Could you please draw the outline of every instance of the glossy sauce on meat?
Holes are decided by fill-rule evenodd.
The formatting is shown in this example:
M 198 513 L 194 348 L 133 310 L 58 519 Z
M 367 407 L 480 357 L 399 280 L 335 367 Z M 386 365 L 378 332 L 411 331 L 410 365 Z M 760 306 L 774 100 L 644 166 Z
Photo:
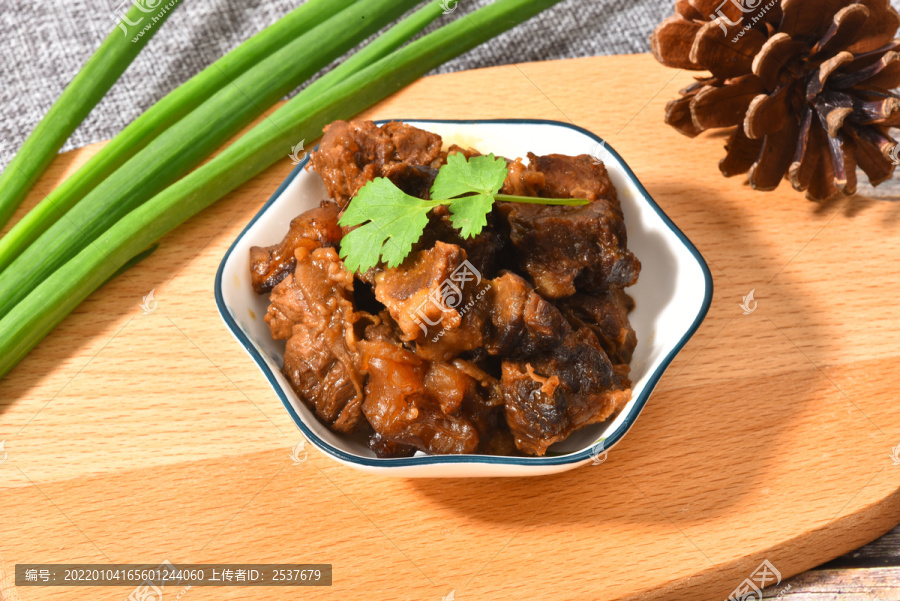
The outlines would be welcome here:
M 342 237 L 342 231 L 337 222 L 340 214 L 340 208 L 330 202 L 320 207 L 304 213 L 291 221 L 289 232 L 281 242 L 269 247 L 254 247 L 250 248 L 251 280 L 255 293 L 262 294 L 269 291 L 293 271 L 296 265 L 295 253 L 298 248 L 303 247 L 311 250 L 316 248 L 337 246 Z
M 404 262 L 395 268 L 377 267 L 362 274 L 349 274 L 337 256 L 343 231 L 337 224 L 341 212 L 366 183 L 385 176 L 410 195 L 425 199 L 448 151 L 475 157 L 480 151 L 452 146 L 443 152 L 441 137 L 403 123 L 337 122 L 330 125 L 309 164 L 324 180 L 331 200 L 293 220 L 282 243 L 251 250 L 251 277 L 257 293 L 271 292 L 267 320 L 274 338 L 286 340 L 283 370 L 300 399 L 333 431 L 363 434 L 377 457 L 407 457 L 418 451 L 437 454 L 466 453 L 539 455 L 580 428 L 609 419 L 632 397 L 629 364 L 638 340 L 627 316 L 635 304 L 623 289 L 637 282 L 641 264 L 627 248 L 627 233 L 616 192 L 604 165 L 587 156 L 528 155 L 528 161 L 513 160 L 502 193 L 550 198 L 587 198 L 591 203 L 577 207 L 498 202 L 488 219 L 488 226 L 475 238 L 463 239 L 450 223 L 445 206 L 432 211 L 425 232 Z
M 326 127 L 324 136 L 318 150 L 311 156 L 310 165 L 323 179 L 330 197 L 343 209 L 366 183 L 378 177 L 403 180 L 411 177 L 416 170 L 411 167 L 440 167 L 442 139 L 436 135 L 402 123 L 394 122 L 379 127 L 370 121 L 336 121 Z M 400 182 L 394 181 L 402 188 Z
M 351 302 L 354 277 L 345 270 L 334 248 L 319 248 L 310 252 L 308 248 L 297 248 L 295 273 L 290 274 L 273 289 L 270 298 L 270 306 L 265 318 L 275 339 L 287 339 L 283 371 L 300 397 L 310 404 L 318 417 L 337 432 L 353 432 L 359 424 L 364 382 L 355 332 L 357 322 L 373 320 L 371 315 L 356 312 Z

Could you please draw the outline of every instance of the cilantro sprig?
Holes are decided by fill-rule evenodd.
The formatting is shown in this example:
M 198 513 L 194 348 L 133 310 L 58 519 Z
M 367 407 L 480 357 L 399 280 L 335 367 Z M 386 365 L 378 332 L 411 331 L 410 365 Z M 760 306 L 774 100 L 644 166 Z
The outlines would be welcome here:
M 437 206 L 448 205 L 451 223 L 464 239 L 477 236 L 487 224 L 487 216 L 491 211 L 495 201 L 506 201 L 552 205 L 585 205 L 590 201 L 582 199 L 552 199 L 498 194 L 508 174 L 507 161 L 492 155 L 468 158 L 458 153 L 448 156 L 447 164 L 441 168 L 431 189 L 431 200 L 423 200 L 407 194 L 386 178 L 377 178 L 365 185 L 353 199 L 339 221 L 341 226 L 360 226 L 348 233 L 341 241 L 340 256 L 350 272 L 363 272 L 383 261 L 390 267 L 395 267 L 402 263 L 421 236 L 428 223 L 428 213 Z

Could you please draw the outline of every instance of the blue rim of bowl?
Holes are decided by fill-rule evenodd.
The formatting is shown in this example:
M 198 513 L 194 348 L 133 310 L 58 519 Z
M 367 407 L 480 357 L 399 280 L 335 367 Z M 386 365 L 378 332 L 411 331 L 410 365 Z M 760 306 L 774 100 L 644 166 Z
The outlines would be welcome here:
M 308 427 L 296 411 L 264 359 L 252 342 L 237 324 L 226 307 L 222 295 L 222 280 L 224 268 L 237 244 L 254 224 L 281 195 L 307 165 L 309 158 L 308 153 L 239 235 L 226 253 L 217 272 L 215 283 L 215 300 L 219 312 L 228 327 L 266 377 L 295 423 L 305 437 L 317 446 L 343 461 L 373 467 L 390 467 L 469 463 L 534 466 L 555 466 L 579 463 L 593 456 L 595 444 L 578 452 L 549 457 L 517 457 L 482 455 L 431 455 L 391 459 L 368 458 L 349 453 L 327 443 Z M 615 430 L 603 440 L 603 450 L 609 450 L 623 438 L 639 416 L 660 379 L 672 361 L 694 334 L 708 313 L 713 294 L 713 279 L 707 264 L 695 246 L 653 199 L 621 156 L 600 137 L 581 127 L 560 121 L 537 119 L 503 119 L 481 120 L 387 119 L 375 122 L 382 125 L 391 121 L 406 121 L 425 124 L 511 124 L 550 125 L 564 127 L 581 133 L 601 144 L 616 158 L 643 197 L 698 262 L 703 273 L 706 287 L 702 306 L 689 329 L 649 377 L 647 384 L 634 403 L 631 412 Z

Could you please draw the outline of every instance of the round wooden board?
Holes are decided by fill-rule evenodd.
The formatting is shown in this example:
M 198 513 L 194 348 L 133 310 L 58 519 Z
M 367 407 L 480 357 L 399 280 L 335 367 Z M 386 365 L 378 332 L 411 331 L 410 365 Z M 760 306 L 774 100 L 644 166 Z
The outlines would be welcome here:
M 664 104 L 691 80 L 691 74 L 664 69 L 647 55 L 528 64 L 428 77 L 365 113 L 368 118 L 540 118 L 571 122 L 603 136 L 627 160 L 649 191 L 704 255 L 715 277 L 715 300 L 703 326 L 669 369 L 633 430 L 602 464 L 542 479 L 402 480 L 365 476 L 310 450 L 306 461 L 294 466 L 290 451 L 301 438 L 273 391 L 219 319 L 212 293 L 215 272 L 226 249 L 293 167 L 287 158 L 162 240 L 155 254 L 93 295 L 0 384 L 0 483 L 0 583 L 3 599 L 123 599 L 129 589 L 13 588 L 12 566 L 26 562 L 313 562 L 334 564 L 334 586 L 296 590 L 291 598 L 391 600 L 492 599 L 723 600 L 766 559 L 786 578 L 877 538 L 900 521 L 900 469 L 889 456 L 900 438 L 896 380 L 900 338 L 896 305 L 900 292 L 900 204 L 855 198 L 817 206 L 783 185 L 776 193 L 754 193 L 741 178 L 723 179 L 717 169 L 725 138 L 710 134 L 691 141 L 663 124 Z M 98 149 L 98 144 L 60 157 L 34 190 L 18 217 Z M 287 599 L 284 589 L 192 588 L 184 599 Z M 753 288 L 759 307 L 745 316 L 738 304 Z M 146 315 L 139 305 L 152 290 L 158 307 Z

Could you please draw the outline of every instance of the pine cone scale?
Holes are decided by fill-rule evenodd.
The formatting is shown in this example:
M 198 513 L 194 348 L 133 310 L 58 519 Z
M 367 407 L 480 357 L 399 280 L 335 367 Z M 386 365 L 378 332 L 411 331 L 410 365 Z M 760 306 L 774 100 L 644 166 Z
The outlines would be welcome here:
M 841 9 L 835 16 L 831 25 L 826 33 L 822 38 L 811 50 L 811 56 L 820 54 L 827 55 L 856 43 L 863 34 L 863 29 L 871 14 L 867 7 L 861 4 L 854 4 Z
M 720 8 L 721 0 L 689 0 L 688 4 L 693 7 L 700 16 L 700 19 L 706 20 Z M 732 21 L 740 17 L 740 12 L 738 8 L 730 4 L 725 4 L 721 9 L 728 19 Z
M 857 161 L 859 166 L 869 179 L 872 185 L 877 185 L 891 178 L 895 167 L 892 162 L 886 158 L 890 148 L 890 140 L 871 128 L 863 129 L 855 129 L 854 136 L 858 148 Z
M 782 130 L 789 121 L 790 108 L 788 99 L 790 87 L 786 85 L 771 95 L 762 94 L 753 99 L 747 111 L 743 126 L 748 137 L 752 139 L 759 139 L 769 135 L 775 134 Z
M 677 16 L 673 16 L 664 21 L 655 31 L 651 39 L 651 51 L 658 60 L 667 66 L 674 68 L 692 70 L 698 67 L 689 59 L 690 51 L 694 38 L 701 28 L 700 24 L 694 21 L 687 21 Z
M 698 128 L 693 120 L 690 106 L 692 99 L 690 96 L 684 98 L 671 101 L 667 104 L 666 111 L 665 121 L 681 133 L 692 138 L 698 136 L 703 130 Z
M 686 20 L 693 21 L 698 21 L 702 20 L 703 16 L 690 2 L 689 0 L 676 0 L 675 5 L 675 13 Z
M 790 181 L 795 189 L 799 191 L 805 191 L 810 187 L 813 176 L 824 147 L 824 141 L 820 138 L 815 140 L 816 135 L 822 131 L 812 129 L 813 112 L 812 108 L 806 108 L 801 123 L 798 138 L 798 143 L 794 159 L 788 171 Z
M 776 189 L 790 166 L 794 157 L 797 137 L 799 133 L 799 125 L 793 121 L 789 121 L 786 125 L 772 135 L 768 135 L 764 138 L 762 150 L 756 163 L 750 168 L 748 176 L 752 188 L 761 191 L 770 191 Z
M 742 126 L 738 127 L 732 135 L 726 147 L 726 156 L 720 161 L 719 168 L 725 177 L 731 177 L 747 173 L 759 157 L 763 144 L 763 140 L 753 140 L 747 137 Z
M 726 177 L 746 173 L 751 187 L 760 190 L 774 190 L 783 178 L 815 200 L 824 200 L 837 193 L 855 193 L 857 165 L 875 186 L 891 176 L 896 167 L 888 157 L 895 144 L 889 128 L 900 127 L 900 99 L 893 89 L 900 87 L 900 39 L 894 38 L 900 28 L 900 16 L 886 0 L 784 0 L 771 6 L 755 0 L 677 0 L 674 13 L 652 35 L 653 54 L 665 65 L 711 73 L 667 105 L 666 122 L 691 138 L 711 129 L 734 128 L 719 166 Z
M 741 76 L 751 71 L 753 60 L 766 42 L 766 35 L 755 29 L 747 30 L 744 36 L 734 43 L 731 38 L 723 38 L 721 29 L 716 22 L 709 22 L 698 31 L 694 39 L 689 58 L 694 65 L 702 64 L 717 78 L 726 79 Z
M 836 78 L 835 86 L 841 88 L 847 88 L 859 85 L 869 88 L 889 90 L 900 86 L 900 52 L 889 52 L 868 69 L 864 69 L 865 73 L 858 78 L 851 75 Z
M 806 91 L 806 98 L 807 102 L 814 102 L 817 97 L 822 93 L 829 79 L 839 68 L 853 60 L 853 55 L 845 51 L 824 62 L 819 66 L 814 76 L 809 79 Z
M 833 91 L 829 91 L 822 94 L 817 101 L 816 108 L 823 125 L 831 138 L 837 137 L 847 118 L 853 114 L 853 99 L 848 95 Z
M 854 3 L 854 0 L 788 0 L 782 0 L 783 19 L 778 30 L 787 34 L 792 38 L 805 41 L 812 41 L 820 39 L 827 31 L 834 15 L 847 6 Z
M 868 124 L 889 125 L 895 127 L 900 126 L 900 99 L 896 98 L 887 98 L 869 101 L 861 101 L 856 104 L 854 108 L 854 114 L 859 116 L 855 119 L 858 124 Z
M 889 0 L 860 0 L 860 4 L 866 5 L 870 12 L 870 16 L 864 28 L 866 37 L 847 49 L 855 55 L 864 54 L 878 49 L 893 42 L 900 24 L 900 14 L 890 6 Z
M 753 75 L 741 77 L 729 86 L 719 86 L 707 85 L 700 89 L 689 104 L 690 112 L 695 129 L 700 130 L 728 127 L 742 124 L 744 117 L 752 101 L 765 90 L 759 78 Z
M 828 136 L 829 149 L 834 169 L 834 184 L 837 189 L 847 195 L 855 194 L 857 185 L 855 151 L 855 146 L 851 137 L 834 137 Z
M 771 91 L 775 90 L 780 81 L 783 70 L 791 63 L 800 57 L 807 48 L 805 44 L 796 41 L 785 34 L 779 33 L 769 38 L 752 62 L 752 72 L 759 77 L 766 89 Z

